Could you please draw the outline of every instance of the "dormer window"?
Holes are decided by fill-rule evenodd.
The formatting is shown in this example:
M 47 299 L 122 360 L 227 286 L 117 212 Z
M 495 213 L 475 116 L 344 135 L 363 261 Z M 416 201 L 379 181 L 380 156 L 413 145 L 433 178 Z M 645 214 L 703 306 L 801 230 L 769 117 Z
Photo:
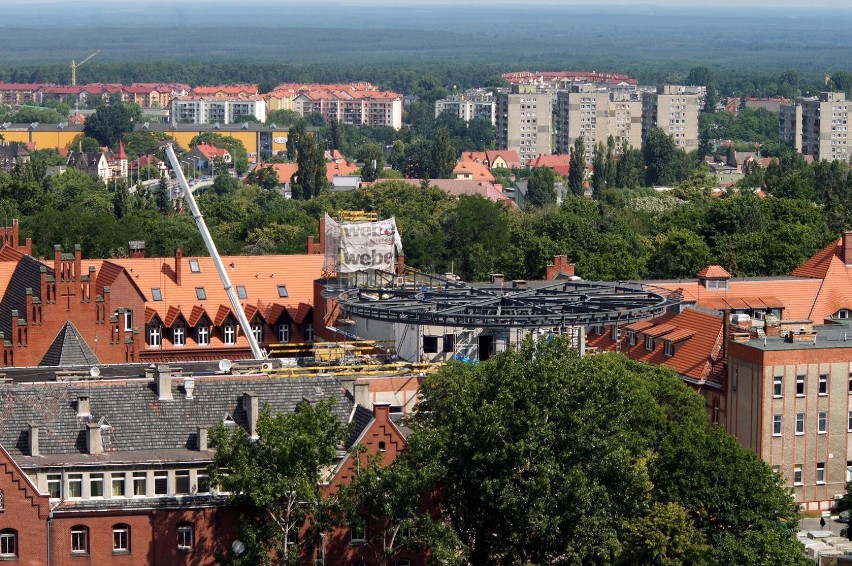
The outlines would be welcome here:
M 666 340 L 665 342 L 664 340 L 664 352 L 667 357 L 669 357 L 673 356 L 674 352 L 674 344 L 670 341 Z
M 838 319 L 849 319 L 852 312 L 848 309 L 843 308 L 845 309 L 841 309 L 834 314 L 831 318 Z
M 636 346 L 637 344 L 637 335 L 635 331 L 629 329 L 628 334 L 628 345 L 631 346 Z
M 701 270 L 698 274 L 699 281 L 707 290 L 728 290 L 728 282 L 732 275 L 720 265 L 710 265 Z
M 655 347 L 655 338 L 652 336 L 646 336 L 645 339 L 645 349 L 649 351 L 653 351 Z
M 709 290 L 728 290 L 728 279 L 706 279 L 705 282 L 705 287 Z

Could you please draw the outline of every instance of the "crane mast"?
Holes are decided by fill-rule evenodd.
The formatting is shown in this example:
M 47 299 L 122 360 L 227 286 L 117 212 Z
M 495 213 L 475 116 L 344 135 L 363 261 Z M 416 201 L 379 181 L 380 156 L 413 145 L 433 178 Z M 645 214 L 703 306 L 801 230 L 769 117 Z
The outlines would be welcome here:
M 167 156 L 175 173 L 177 181 L 182 190 L 194 219 L 209 253 L 213 261 L 230 302 L 232 309 L 238 320 L 248 341 L 254 359 L 266 359 L 265 352 L 260 348 L 234 288 L 230 280 L 220 256 L 194 198 L 182 170 L 178 159 L 171 144 L 165 146 Z
M 76 71 L 77 67 L 81 66 L 93 57 L 99 53 L 99 49 L 77 64 L 73 59 L 71 65 L 71 86 L 76 86 Z

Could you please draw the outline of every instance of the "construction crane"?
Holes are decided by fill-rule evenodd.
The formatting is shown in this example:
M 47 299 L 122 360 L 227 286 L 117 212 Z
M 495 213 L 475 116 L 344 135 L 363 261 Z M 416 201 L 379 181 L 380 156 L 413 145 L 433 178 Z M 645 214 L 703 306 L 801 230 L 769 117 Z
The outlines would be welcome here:
M 254 359 L 266 359 L 266 354 L 260 347 L 232 284 L 210 233 L 193 196 L 192 192 L 180 166 L 180 163 L 171 144 L 166 144 L 165 151 L 174 172 L 178 184 L 181 188 L 203 240 L 213 261 L 230 302 L 234 313 L 238 320 L 250 347 Z
M 76 69 L 85 63 L 100 52 L 97 50 L 82 61 L 78 65 L 73 59 L 70 68 L 71 66 L 71 86 L 76 86 Z

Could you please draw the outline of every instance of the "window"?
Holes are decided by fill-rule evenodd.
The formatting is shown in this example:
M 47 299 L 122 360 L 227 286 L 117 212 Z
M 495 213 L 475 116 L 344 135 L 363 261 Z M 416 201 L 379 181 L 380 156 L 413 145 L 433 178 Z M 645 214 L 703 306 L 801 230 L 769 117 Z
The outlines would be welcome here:
M 351 544 L 365 544 L 366 540 L 366 525 L 364 521 L 359 521 L 359 522 L 352 524 L 350 528 L 351 534 Z
M 629 331 L 628 332 L 628 345 L 631 346 L 636 346 L 637 344 L 637 336 L 635 331 L 631 330 Z
M 71 550 L 72 554 L 88 554 L 88 528 L 82 525 L 78 525 L 71 528 Z
M 288 297 L 288 293 L 286 285 L 278 285 L 277 287 L 278 293 L 280 298 L 286 298 Z
M 104 477 L 103 473 L 93 473 L 89 475 L 90 493 L 90 497 L 103 497 L 104 493 Z
M 158 324 L 154 323 L 148 326 L 148 342 L 149 346 L 154 347 L 160 347 L 162 342 L 161 328 Z
M 196 340 L 198 344 L 204 346 L 209 345 L 210 341 L 210 330 L 209 326 L 203 324 L 198 326 L 196 330 Z
M 798 464 L 794 467 L 793 480 L 794 485 L 798 486 L 802 486 L 802 464 Z
M 664 354 L 669 357 L 673 356 L 674 351 L 674 347 L 672 342 L 667 340 L 665 341 L 664 342 Z
M 3 529 L 0 533 L 0 558 L 9 558 L 17 556 L 17 531 L 10 529 Z
M 443 338 L 443 351 L 447 353 L 452 353 L 455 349 L 455 334 L 445 334 Z
M 82 497 L 82 482 L 83 484 L 82 474 L 78 473 L 67 474 L 68 490 L 68 498 L 78 498 Z
M 147 495 L 147 472 L 133 472 L 133 496 L 143 496 Z
M 244 285 L 238 285 L 236 288 L 239 299 L 244 300 L 248 299 L 247 293 L 246 289 Z
M 189 470 L 179 470 L 175 472 L 175 493 L 181 495 L 185 495 L 190 493 L 190 477 Z
M 827 431 L 827 412 L 818 412 L 818 434 L 825 434 Z
M 313 323 L 304 323 L 304 338 L 306 342 L 312 342 L 314 339 L 314 330 Z
M 655 341 L 654 337 L 650 336 L 646 336 L 645 339 L 645 349 L 649 351 L 653 351 L 655 347 Z
M 620 340 L 621 338 L 621 329 L 617 326 L 612 326 L 611 329 L 611 339 L 616 342 Z
M 773 383 L 773 395 L 776 399 L 782 397 L 783 391 L 783 376 L 775 376 Z
M 805 374 L 800 374 L 802 375 L 797 375 L 796 388 L 796 396 L 805 396 Z
M 796 413 L 796 435 L 800 435 L 804 434 L 805 426 L 805 413 Z
M 183 324 L 178 322 L 172 329 L 172 341 L 174 346 L 179 347 L 185 346 L 186 342 L 186 330 Z
M 193 273 L 198 273 L 201 271 L 198 259 L 190 259 L 189 262 L 190 271 Z
M 206 300 L 206 292 L 204 288 L 205 287 L 195 287 L 197 298 L 199 300 Z
M 819 376 L 818 395 L 828 395 L 828 374 L 820 374 Z
M 773 436 L 781 436 L 782 434 L 783 417 L 781 414 L 773 415 Z
M 290 338 L 290 325 L 286 323 L 278 324 L 276 328 L 278 341 L 281 343 L 285 343 L 289 342 Z M 849 381 L 852 382 L 852 379 Z
M 252 321 L 251 327 L 255 340 L 259 343 L 263 343 L 263 323 L 255 320 L 256 321 Z
M 177 532 L 178 538 L 178 550 L 186 552 L 192 551 L 194 546 L 194 526 L 190 523 L 183 523 L 178 526 Z
M 228 345 L 232 345 L 236 343 L 236 328 L 233 322 L 227 322 L 223 327 L 223 340 L 224 344 Z
M 825 484 L 825 462 L 820 462 L 816 464 L 816 484 Z
M 168 472 L 164 471 L 155 471 L 154 474 L 154 491 L 155 495 L 168 495 Z
M 129 332 L 133 330 L 133 314 L 132 310 L 125 310 L 124 315 L 124 331 Z
M 48 494 L 51 499 L 60 499 L 62 494 L 62 478 L 61 474 L 47 474 L 47 490 Z M 852 413 L 850 413 L 850 419 L 852 419 Z
M 111 497 L 124 497 L 126 492 L 126 478 L 124 472 L 118 473 L 112 473 L 111 478 Z
M 851 481 L 852 481 L 852 461 L 847 461 L 846 468 L 846 481 L 847 483 Z
M 125 524 L 118 524 L 113 526 L 113 553 L 130 553 L 130 527 Z
M 210 493 L 210 482 L 209 477 L 205 471 L 202 470 L 197 472 L 197 493 Z
M 151 290 L 152 300 L 157 302 L 162 301 L 162 293 L 160 288 L 152 288 Z
M 423 353 L 438 353 L 438 336 L 427 336 L 423 335 Z

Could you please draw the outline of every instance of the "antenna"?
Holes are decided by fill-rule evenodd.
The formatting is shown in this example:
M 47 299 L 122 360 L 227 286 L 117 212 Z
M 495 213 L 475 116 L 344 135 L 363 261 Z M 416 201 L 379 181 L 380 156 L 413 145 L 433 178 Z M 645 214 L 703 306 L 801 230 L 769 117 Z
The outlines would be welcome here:
M 99 368 L 100 367 L 94 366 L 92 367 L 91 367 L 89 371 L 89 375 L 94 378 L 96 378 L 100 376 L 101 372 Z
M 232 362 L 228 359 L 226 358 L 219 361 L 218 366 L 219 370 L 223 372 L 227 372 L 231 370 L 232 366 Z

